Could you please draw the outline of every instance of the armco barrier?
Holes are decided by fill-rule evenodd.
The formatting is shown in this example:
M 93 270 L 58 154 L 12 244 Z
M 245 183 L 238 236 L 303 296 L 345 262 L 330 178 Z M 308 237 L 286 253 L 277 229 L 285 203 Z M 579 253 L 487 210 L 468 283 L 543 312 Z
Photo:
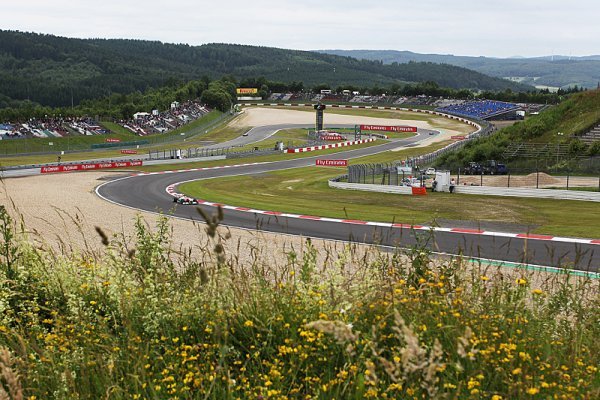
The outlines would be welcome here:
M 391 186 L 385 185 L 363 184 L 355 184 L 342 182 L 338 182 L 330 180 L 328 183 L 329 187 L 340 189 L 351 190 L 369 191 L 374 192 L 388 193 L 399 194 L 412 195 L 412 187 L 404 186 Z
M 455 193 L 496 196 L 520 197 L 553 199 L 572 200 L 600 202 L 600 192 L 592 192 L 569 190 L 539 189 L 513 188 L 487 187 L 465 186 L 456 185 L 455 188 Z M 348 183 L 331 180 L 328 183 L 329 187 L 348 190 L 357 190 L 384 193 L 407 194 L 412 194 L 412 188 L 404 186 L 395 186 L 371 184 L 362 184 Z
M 107 169 L 129 167 L 138 166 L 142 166 L 143 162 L 140 160 L 136 161 L 125 161 L 97 163 L 71 164 L 63 165 L 47 166 L 41 167 L 40 171 L 42 174 L 47 173 L 58 173 L 62 172 L 83 171 L 88 170 Z
M 458 185 L 454 187 L 456 193 L 483 195 L 497 196 L 516 197 L 541 198 L 551 199 L 574 200 L 600 202 L 600 192 L 594 192 L 571 190 L 543 189 L 523 188 L 512 188 L 481 186 L 464 186 Z
M 150 143 L 148 140 L 141 140 L 137 141 L 119 142 L 114 142 L 96 143 L 91 145 L 91 148 L 94 149 L 113 148 L 118 147 L 131 147 L 135 146 L 146 145 Z
M 349 141 L 332 144 L 315 146 L 299 148 L 289 149 L 284 150 L 287 153 L 299 153 L 334 148 L 350 146 L 360 144 L 372 142 L 376 140 L 374 137 L 369 139 L 365 139 L 356 141 Z

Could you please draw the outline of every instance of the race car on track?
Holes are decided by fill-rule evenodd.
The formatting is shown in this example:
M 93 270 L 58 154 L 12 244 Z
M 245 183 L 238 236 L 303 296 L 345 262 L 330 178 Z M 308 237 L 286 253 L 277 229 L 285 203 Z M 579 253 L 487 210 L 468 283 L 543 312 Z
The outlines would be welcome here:
M 174 198 L 174 202 L 184 205 L 197 205 L 198 203 L 197 199 L 188 197 L 186 196 L 179 196 L 181 197 L 176 197 Z

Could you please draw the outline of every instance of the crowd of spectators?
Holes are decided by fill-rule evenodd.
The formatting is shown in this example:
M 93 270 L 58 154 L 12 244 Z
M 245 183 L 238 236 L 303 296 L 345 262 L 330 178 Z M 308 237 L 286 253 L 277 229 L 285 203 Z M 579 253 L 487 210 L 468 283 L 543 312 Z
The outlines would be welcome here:
M 351 103 L 366 103 L 371 104 L 382 103 L 387 102 L 388 98 L 384 95 L 373 95 L 375 96 L 367 95 L 355 95 L 348 101 Z
M 481 101 L 471 101 L 460 104 L 456 104 L 438 108 L 435 110 L 442 112 L 464 117 L 481 119 L 485 119 L 521 109 L 518 105 L 499 101 L 489 100 L 483 100 Z
M 164 133 L 187 124 L 200 118 L 205 115 L 210 111 L 207 107 L 200 103 L 195 101 L 187 101 L 183 103 L 175 102 L 171 103 L 171 108 L 167 111 L 161 112 L 153 109 L 151 113 L 143 112 L 134 113 L 133 119 L 126 121 L 120 121 L 120 125 L 132 132 L 140 136 L 144 136 L 159 133 Z
M 94 120 L 88 117 L 71 118 L 59 117 L 46 117 L 40 119 L 32 118 L 25 122 L 18 123 L 8 122 L 0 124 L 0 140 L 27 138 L 57 138 L 72 135 L 97 135 L 111 133 L 103 128 Z M 165 112 L 159 112 L 155 110 L 151 113 L 140 112 L 135 114 L 133 119 L 126 121 L 121 121 L 120 125 L 134 133 L 141 136 L 157 133 L 164 133 L 196 120 L 209 112 L 207 108 L 198 102 L 187 101 L 183 103 L 173 102 L 170 109 Z
M 57 138 L 72 135 L 95 135 L 109 133 L 96 122 L 90 118 L 86 117 L 80 118 L 46 117 L 41 119 L 32 118 L 26 122 L 20 123 L 8 123 L 0 124 L 0 140 L 27 138 Z
M 305 94 L 303 93 L 273 93 L 268 97 L 267 101 L 279 101 L 283 102 L 294 101 L 301 101 L 308 100 Z
M 329 94 L 299 93 L 273 93 L 264 101 L 277 102 L 292 102 L 296 101 L 315 102 L 345 103 L 366 104 L 387 104 L 406 107 L 426 106 L 433 107 L 443 107 L 456 104 L 462 104 L 466 100 L 450 99 L 440 97 L 423 95 L 417 96 L 377 95 L 352 94 L 334 93 Z

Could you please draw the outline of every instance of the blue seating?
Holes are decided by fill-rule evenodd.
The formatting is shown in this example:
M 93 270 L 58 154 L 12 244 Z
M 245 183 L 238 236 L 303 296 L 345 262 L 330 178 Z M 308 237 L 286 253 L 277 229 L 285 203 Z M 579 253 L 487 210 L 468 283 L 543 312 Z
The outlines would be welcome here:
M 437 108 L 436 111 L 442 112 L 468 118 L 485 119 L 513 111 L 517 111 L 520 107 L 516 104 L 491 100 L 483 100 L 481 101 L 474 101 L 461 104 L 450 105 L 445 107 Z

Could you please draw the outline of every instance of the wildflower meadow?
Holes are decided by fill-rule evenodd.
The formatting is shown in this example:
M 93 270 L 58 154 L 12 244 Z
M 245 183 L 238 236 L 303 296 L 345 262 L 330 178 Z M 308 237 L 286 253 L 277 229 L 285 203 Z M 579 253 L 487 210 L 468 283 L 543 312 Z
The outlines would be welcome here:
M 278 266 L 255 256 L 241 258 L 227 246 L 231 234 L 219 226 L 223 211 L 206 217 L 206 231 L 198 238 L 201 258 L 172 245 L 168 220 L 164 215 L 149 223 L 141 219 L 135 220 L 136 235 L 132 240 L 107 236 L 99 226 L 96 240 L 103 243 L 103 250 L 59 251 L 48 246 L 36 245 L 24 228 L 0 206 L 0 399 L 487 399 L 600 399 L 600 301 L 597 278 L 573 275 L 566 269 L 555 274 L 469 263 L 458 258 L 434 259 L 424 245 L 389 253 L 348 244 L 341 251 L 323 255 L 307 238 L 301 248 L 288 251 Z

